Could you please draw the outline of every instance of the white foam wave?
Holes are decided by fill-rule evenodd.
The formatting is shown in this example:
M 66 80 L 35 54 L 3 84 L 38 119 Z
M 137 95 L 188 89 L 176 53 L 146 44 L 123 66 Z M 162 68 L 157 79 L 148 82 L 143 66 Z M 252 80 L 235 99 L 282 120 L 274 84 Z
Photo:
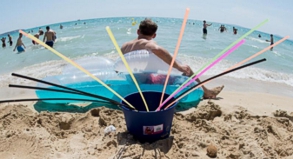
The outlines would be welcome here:
M 235 78 L 250 79 L 254 79 L 262 81 L 273 82 L 280 83 L 284 83 L 288 85 L 293 86 L 293 74 L 278 72 L 267 70 L 261 68 L 257 68 L 257 66 L 251 66 L 253 67 L 248 67 L 237 71 L 237 72 L 230 73 L 224 76 L 226 76 Z M 199 57 L 193 57 L 185 55 L 186 56 L 181 56 L 177 58 L 182 62 L 187 64 L 190 65 L 194 72 L 201 68 L 203 66 L 208 62 L 208 59 Z M 220 73 L 224 71 L 234 65 L 234 64 L 236 64 L 226 60 L 223 60 L 212 68 L 207 71 L 207 72 L 203 74 L 206 75 L 212 76 Z
M 260 49 L 258 46 L 254 45 L 247 45 L 252 47 L 254 48 L 259 49 Z
M 288 85 L 293 86 L 293 74 L 279 72 L 267 70 L 261 68 L 257 68 L 257 66 L 247 67 L 236 72 L 225 75 L 229 77 L 245 79 L 253 79 L 263 81 L 280 83 L 284 83 Z M 63 69 L 67 64 L 67 62 L 62 60 L 55 60 L 51 61 L 45 62 L 22 68 L 21 70 L 15 71 L 17 73 L 37 78 L 43 78 L 48 76 L 52 76 L 61 74 Z M 209 59 L 199 57 L 184 55 L 180 55 L 177 59 L 186 64 L 190 65 L 195 72 L 207 63 Z M 0 76 L 0 87 L 7 87 L 8 84 L 31 84 L 35 82 L 33 82 L 19 78 L 11 76 L 10 74 L 4 74 Z M 227 60 L 223 60 L 205 73 L 204 75 L 212 76 L 220 73 L 227 69 L 235 64 Z M 116 52 L 112 51 L 104 55 L 106 58 L 114 60 L 119 58 Z M 98 53 L 92 53 L 92 54 L 79 57 L 72 59 L 75 60 L 81 58 L 85 56 L 92 56 Z
M 274 55 L 275 54 L 277 56 L 281 56 L 281 54 L 276 51 L 272 51 Z
M 64 42 L 68 41 L 79 38 L 83 38 L 84 36 L 83 37 L 79 35 L 80 36 L 75 36 L 65 37 L 61 37 L 56 39 L 56 42 L 60 41 Z
M 15 73 L 40 79 L 45 77 L 50 76 L 61 74 L 63 68 L 66 64 L 66 62 L 62 60 L 53 60 L 55 61 L 50 61 L 38 64 L 33 65 L 31 66 L 25 67 L 17 71 L 14 71 Z M 0 75 L 0 87 L 7 87 L 9 83 L 10 84 L 34 84 L 35 82 L 12 76 L 10 75 L 12 74 L 2 74 L 4 75 Z
M 268 43 L 268 42 L 262 39 L 258 38 L 249 37 L 247 38 L 253 41 L 256 41 L 260 43 Z
M 127 30 L 127 34 L 130 35 L 131 33 L 131 28 L 128 28 Z

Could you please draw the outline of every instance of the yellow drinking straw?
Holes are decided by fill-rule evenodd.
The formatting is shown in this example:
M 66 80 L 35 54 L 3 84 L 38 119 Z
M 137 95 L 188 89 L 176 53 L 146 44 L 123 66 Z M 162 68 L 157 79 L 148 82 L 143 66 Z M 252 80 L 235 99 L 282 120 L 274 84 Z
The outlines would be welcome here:
M 127 69 L 130 74 L 130 75 L 134 82 L 141 96 L 147 111 L 147 112 L 149 111 L 148 106 L 143 95 L 139 86 L 129 66 L 120 48 L 117 43 L 113 34 L 111 31 L 109 26 L 107 26 L 106 29 L 115 47 L 123 62 Z
M 175 50 L 170 66 L 168 72 L 165 82 L 162 93 L 159 105 L 161 105 L 162 104 L 164 95 L 166 88 L 169 78 L 171 71 L 173 67 L 174 61 L 175 63 L 176 56 L 177 56 L 180 45 L 184 32 L 184 31 L 186 24 L 189 12 L 190 9 L 188 8 L 186 8 L 186 10 L 184 18 L 181 29 L 178 40 Z
M 288 36 L 287 36 L 283 38 L 272 45 L 269 46 L 255 54 L 236 64 L 229 68 L 225 71 L 223 72 L 226 72 L 237 67 L 238 67 L 246 62 L 259 55 L 269 50 L 270 48 L 275 46 L 283 42 L 290 37 Z M 190 93 L 196 89 L 200 87 L 205 84 L 210 83 L 208 82 L 213 81 L 211 80 L 209 81 L 208 81 L 199 85 L 186 93 L 186 94 L 178 98 L 169 104 L 165 109 L 166 109 L 172 105 L 176 102 L 183 98 Z
M 135 107 L 134 107 L 121 96 L 115 91 L 112 89 L 98 78 L 93 75 L 85 69 L 67 57 L 57 51 L 44 43 L 37 38 L 30 34 L 28 34 L 24 32 L 21 30 L 18 31 L 27 37 L 35 41 L 43 46 L 60 57 L 74 66 L 91 77 L 97 81 L 105 87 L 115 95 L 125 102 L 126 103 L 132 108 L 135 109 Z

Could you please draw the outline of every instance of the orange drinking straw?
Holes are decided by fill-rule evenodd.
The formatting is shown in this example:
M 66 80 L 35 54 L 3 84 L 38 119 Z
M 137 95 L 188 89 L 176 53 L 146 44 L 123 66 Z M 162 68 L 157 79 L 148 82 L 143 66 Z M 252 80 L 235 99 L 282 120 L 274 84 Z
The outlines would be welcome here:
M 112 89 L 106 84 L 98 78 L 93 75 L 85 69 L 67 57 L 57 51 L 44 43 L 37 38 L 30 34 L 28 34 L 24 32 L 21 30 L 18 31 L 27 37 L 35 41 L 46 48 L 60 57 L 74 66 L 91 77 L 101 84 L 105 87 L 115 95 L 125 102 L 126 103 L 132 108 L 135 109 L 135 107 L 134 107 L 121 96 L 115 91 Z
M 224 71 L 225 72 L 226 72 L 239 66 L 261 54 L 264 53 L 264 52 L 269 50 L 270 48 L 275 46 L 283 42 L 290 37 L 288 36 L 287 36 L 283 38 L 272 45 L 269 46 L 255 54 L 236 64 Z M 165 109 L 166 109 L 172 105 L 176 102 L 183 98 L 190 93 L 196 89 L 200 87 L 205 84 L 209 83 L 211 81 L 208 81 L 199 85 L 193 89 L 189 91 L 184 95 L 178 98 L 169 104 Z
M 178 40 L 175 50 L 170 66 L 168 72 L 165 82 L 162 93 L 160 101 L 160 104 L 158 105 L 161 105 L 163 101 L 164 94 L 166 89 L 166 86 L 168 82 L 171 71 L 177 55 L 183 35 L 187 20 L 189 12 L 190 9 L 188 8 L 186 8 L 186 10 L 184 18 L 181 29 Z

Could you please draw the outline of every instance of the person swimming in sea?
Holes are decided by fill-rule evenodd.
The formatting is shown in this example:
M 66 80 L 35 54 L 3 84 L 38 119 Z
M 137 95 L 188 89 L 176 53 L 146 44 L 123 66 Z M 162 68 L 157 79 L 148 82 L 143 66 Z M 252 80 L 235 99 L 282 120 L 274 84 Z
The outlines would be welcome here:
M 261 38 L 261 35 L 259 33 L 258 37 Z
M 63 25 L 60 24 L 60 29 L 63 29 Z
M 23 48 L 26 48 L 22 41 L 22 39 L 21 39 L 23 35 L 21 34 L 23 33 L 19 33 L 19 39 L 18 37 L 17 42 L 13 51 L 15 51 L 16 48 L 20 54 L 20 52 L 24 52 L 26 50 Z
M 8 41 L 11 47 L 13 44 L 12 38 L 10 34 L 8 34 Z
M 223 25 L 222 24 L 219 28 L 220 32 L 223 33 L 225 31 L 227 31 L 226 27 Z
M 43 42 L 44 42 L 49 46 L 53 48 L 55 37 L 56 36 L 54 31 L 49 28 L 51 27 L 47 26 L 46 28 L 47 32 L 46 30 L 43 40 Z
M 238 28 L 237 30 L 234 26 L 233 28 L 233 32 L 235 36 L 237 33 Z
M 2 47 L 5 48 L 6 46 L 6 41 L 5 43 L 6 37 L 2 37 L 1 39 L 2 43 Z
M 40 36 L 43 35 L 44 31 L 43 33 L 43 29 L 42 31 L 40 28 L 39 33 L 35 34 L 34 37 L 36 37 L 38 40 Z M 36 43 L 33 39 L 32 42 L 34 45 L 38 45 L 38 43 Z

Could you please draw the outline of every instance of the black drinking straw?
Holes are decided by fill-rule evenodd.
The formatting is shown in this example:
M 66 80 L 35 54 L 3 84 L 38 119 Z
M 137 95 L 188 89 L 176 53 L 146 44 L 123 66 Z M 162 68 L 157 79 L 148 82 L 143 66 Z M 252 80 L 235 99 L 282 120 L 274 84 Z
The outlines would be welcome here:
M 22 88 L 28 89 L 43 90 L 55 92 L 59 92 L 73 94 L 81 95 L 86 96 L 97 98 L 96 95 L 92 94 L 94 95 L 88 94 L 90 95 L 85 95 L 81 93 L 77 92 L 70 91 L 57 89 L 49 88 L 37 87 L 31 86 L 19 85 L 9 84 L 9 87 Z M 113 104 L 117 105 L 121 105 L 121 106 L 125 104 L 123 104 L 119 103 L 111 99 L 104 97 L 102 98 L 106 98 L 102 100 L 105 100 Z
M 205 80 L 199 83 L 185 91 L 177 97 L 176 96 L 175 100 L 181 97 L 182 96 L 183 96 L 191 90 L 204 83 L 211 80 L 219 77 L 234 71 L 250 66 L 258 63 L 266 61 L 265 57 L 264 59 L 259 60 L 243 65 L 230 70 L 219 74 Z
M 18 99 L 4 100 L 0 101 L 0 103 L 18 102 L 33 101 L 51 100 L 66 100 L 81 101 L 95 102 L 106 103 L 111 103 L 107 101 L 93 100 L 87 99 L 71 98 L 32 98 L 30 99 Z
M 54 86 L 65 89 L 70 90 L 70 91 L 61 90 L 57 89 L 46 88 L 38 87 L 34 88 L 30 86 L 26 86 L 12 85 L 8 85 L 11 87 L 19 87 L 33 89 L 40 89 L 52 91 L 67 93 L 78 94 L 86 96 L 94 97 L 100 99 L 108 101 L 116 105 L 121 105 L 126 106 L 132 109 L 134 108 L 132 108 L 127 105 L 122 104 L 114 100 L 101 96 L 89 93 L 75 89 L 64 86 L 49 82 L 34 78 L 18 74 L 14 73 L 12 73 L 12 76 L 14 76 L 22 78 L 27 79 L 38 82 L 46 84 L 53 86 Z

